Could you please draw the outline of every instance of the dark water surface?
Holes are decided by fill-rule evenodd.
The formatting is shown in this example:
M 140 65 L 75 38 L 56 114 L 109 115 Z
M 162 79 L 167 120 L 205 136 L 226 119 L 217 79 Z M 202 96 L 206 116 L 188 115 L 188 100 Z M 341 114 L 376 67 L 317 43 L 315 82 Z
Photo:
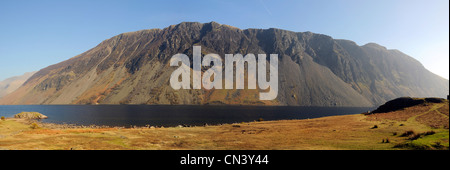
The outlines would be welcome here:
M 260 118 L 268 120 L 305 119 L 336 115 L 358 114 L 370 110 L 374 108 L 360 107 L 315 107 L 293 106 L 190 106 L 148 105 L 0 105 L 0 116 L 11 117 L 15 114 L 25 111 L 30 112 L 39 112 L 49 117 L 49 118 L 41 121 L 52 123 L 63 123 L 81 125 L 94 125 L 121 126 L 127 127 L 132 125 L 141 126 L 149 125 L 156 126 L 175 126 L 183 124 L 190 125 L 216 124 L 254 121 Z

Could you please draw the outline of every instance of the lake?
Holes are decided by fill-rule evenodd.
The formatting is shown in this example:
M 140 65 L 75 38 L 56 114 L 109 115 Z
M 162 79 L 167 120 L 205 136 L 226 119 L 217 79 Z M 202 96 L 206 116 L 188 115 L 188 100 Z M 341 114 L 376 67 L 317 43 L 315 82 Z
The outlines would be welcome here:
M 132 125 L 141 126 L 151 125 L 152 126 L 175 126 L 184 124 L 189 125 L 196 125 L 228 123 L 245 122 L 257 120 L 261 118 L 265 120 L 278 120 L 315 118 L 327 116 L 355 114 L 366 112 L 375 108 L 359 107 L 315 107 L 293 106 L 213 106 L 177 105 L 173 106 L 167 105 L 0 105 L 0 116 L 11 117 L 15 114 L 25 111 L 30 112 L 39 112 L 49 117 L 41 121 L 45 122 L 62 124 L 91 125 L 122 126 L 128 127 Z

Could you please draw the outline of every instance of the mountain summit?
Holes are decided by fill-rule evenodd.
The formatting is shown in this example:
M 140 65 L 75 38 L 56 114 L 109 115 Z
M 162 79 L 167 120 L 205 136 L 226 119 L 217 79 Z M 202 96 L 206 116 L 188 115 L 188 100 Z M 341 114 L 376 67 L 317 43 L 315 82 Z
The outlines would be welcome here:
M 417 97 L 428 96 L 445 97 L 449 91 L 449 81 L 436 75 L 425 69 L 421 63 L 409 56 L 397 50 L 389 50 L 377 44 L 371 43 L 361 46 L 349 40 L 338 40 L 326 35 L 303 32 L 295 32 L 273 28 L 269 29 L 242 29 L 214 22 L 208 23 L 184 22 L 161 29 L 151 29 L 121 34 L 104 41 L 97 46 L 73 58 L 40 70 L 30 78 L 18 89 L 0 100 L 0 104 L 213 104 L 278 105 L 325 106 L 374 106 L 395 98 L 405 96 L 413 96 Z M 227 54 L 279 54 L 279 83 L 278 97 L 271 101 L 260 101 L 258 97 L 259 90 L 214 90 L 173 90 L 169 84 L 170 75 L 177 68 L 169 66 L 169 60 L 174 54 L 183 53 L 192 58 L 193 45 L 202 46 L 202 56 L 211 53 L 219 54 L 222 58 Z

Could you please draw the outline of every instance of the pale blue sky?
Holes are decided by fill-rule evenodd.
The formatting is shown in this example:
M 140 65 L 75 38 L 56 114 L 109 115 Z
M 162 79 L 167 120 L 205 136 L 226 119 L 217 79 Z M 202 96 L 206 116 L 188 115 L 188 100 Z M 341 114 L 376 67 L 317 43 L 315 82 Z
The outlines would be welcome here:
M 426 68 L 439 75 L 448 79 L 449 71 L 449 0 L 284 0 L 238 0 L 206 0 L 202 1 L 162 0 L 153 1 L 133 0 L 60 0 L 56 1 L 46 0 L 0 0 L 0 80 L 26 72 L 35 71 L 70 58 L 94 47 L 104 40 L 121 33 L 153 28 L 162 28 L 185 21 L 209 22 L 214 21 L 243 29 L 250 28 L 279 28 L 299 32 L 309 31 L 329 35 L 334 38 L 352 40 L 361 46 L 372 41 L 391 49 L 397 49 L 415 58 L 424 64 Z

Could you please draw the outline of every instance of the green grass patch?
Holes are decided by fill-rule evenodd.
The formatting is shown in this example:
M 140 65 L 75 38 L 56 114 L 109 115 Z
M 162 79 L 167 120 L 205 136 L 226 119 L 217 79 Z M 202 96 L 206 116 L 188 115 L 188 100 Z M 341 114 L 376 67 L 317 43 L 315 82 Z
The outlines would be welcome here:
M 437 144 L 439 144 L 442 148 L 442 146 L 448 148 L 449 148 L 449 131 L 447 130 L 448 131 L 443 131 L 432 135 L 428 135 L 417 139 L 417 140 L 412 141 L 413 144 L 418 145 L 426 146 L 432 148 L 436 148 Z
M 119 146 L 130 149 L 129 146 L 125 143 L 123 139 L 119 138 L 113 138 L 115 139 L 106 140 L 105 142 L 110 144 Z
M 448 129 L 443 131 L 439 132 L 429 135 L 423 135 L 411 141 L 408 141 L 404 143 L 397 144 L 395 147 L 398 148 L 403 148 L 421 150 L 448 150 L 449 146 L 449 133 Z

